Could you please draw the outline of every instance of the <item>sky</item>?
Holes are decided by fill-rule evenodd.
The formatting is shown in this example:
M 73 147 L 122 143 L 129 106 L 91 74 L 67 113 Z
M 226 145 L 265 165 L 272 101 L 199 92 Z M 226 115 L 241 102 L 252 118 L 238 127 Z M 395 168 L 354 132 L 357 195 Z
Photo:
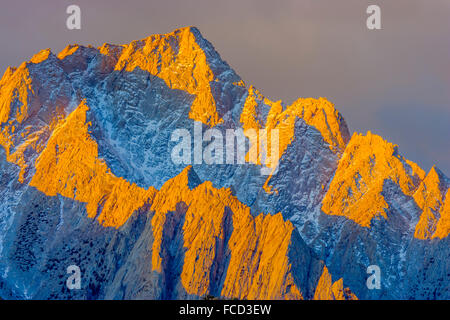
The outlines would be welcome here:
M 99 46 L 105 43 L 123 44 L 158 33 L 167 33 L 184 26 L 196 26 L 248 85 L 253 85 L 271 100 L 282 100 L 289 103 L 300 97 L 327 97 L 343 115 L 351 131 L 365 133 L 369 130 L 398 145 L 402 155 L 419 164 L 426 172 L 435 164 L 450 178 L 450 1 L 446 0 L 280 0 L 164 0 L 160 1 L 144 0 L 41 0 L 37 1 L 19 0 L 8 2 L 1 0 L 0 21 L 0 74 L 9 66 L 17 66 L 42 49 L 49 48 L 56 54 L 70 43 Z M 67 8 L 71 3 L 81 7 L 81 30 L 70 30 L 66 28 Z M 367 8 L 371 3 L 381 7 L 381 30 L 369 30 L 366 26 Z

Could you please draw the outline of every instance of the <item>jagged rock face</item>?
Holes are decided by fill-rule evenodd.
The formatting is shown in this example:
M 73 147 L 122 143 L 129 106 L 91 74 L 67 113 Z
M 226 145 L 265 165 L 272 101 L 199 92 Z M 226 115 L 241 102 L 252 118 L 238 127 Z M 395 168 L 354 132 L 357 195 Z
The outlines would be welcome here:
M 449 211 L 449 206 L 448 204 L 450 200 L 447 196 L 450 186 L 449 181 L 441 171 L 434 166 L 430 171 L 417 190 L 414 195 L 414 199 L 422 211 L 420 218 L 415 230 L 415 237 L 421 239 L 428 239 L 437 237 L 442 239 L 448 235 L 449 231 L 448 219 Z M 446 202 L 444 204 L 444 198 Z
M 332 278 L 326 266 L 324 266 L 323 272 L 319 280 L 314 296 L 314 300 L 355 300 L 358 298 L 347 288 L 343 288 L 343 280 L 342 278 L 337 281 L 333 283 Z
M 99 48 L 71 45 L 56 55 L 45 49 L 17 68 L 8 68 L 0 82 L 0 143 L 3 147 L 0 156 L 0 296 L 4 298 L 115 299 L 154 299 L 199 298 L 205 295 L 246 299 L 306 299 L 449 298 L 449 247 L 450 217 L 449 180 L 435 167 L 427 174 L 415 164 L 399 155 L 397 147 L 372 134 L 350 136 L 343 118 L 327 99 L 299 99 L 290 105 L 268 100 L 252 86 L 248 88 L 196 28 L 183 28 L 166 35 L 156 35 L 125 45 L 106 44 Z M 171 161 L 171 133 L 178 128 L 191 130 L 199 122 L 203 128 L 214 128 L 226 136 L 226 129 L 278 130 L 280 141 L 277 159 L 264 160 L 258 149 L 256 159 L 246 158 L 245 164 L 176 164 Z M 65 284 L 67 267 L 74 264 L 82 269 L 82 290 L 68 290 Z M 377 264 L 381 272 L 381 290 L 368 290 L 366 267 Z M 262 164 L 276 170 L 266 177 L 259 172 Z M 249 141 L 250 150 L 257 147 Z
M 372 219 L 382 217 L 387 218 L 385 210 L 388 206 L 383 195 L 383 189 L 387 181 L 392 181 L 401 188 L 401 192 L 409 196 L 416 190 L 422 173 L 416 174 L 406 160 L 399 156 L 395 146 L 385 141 L 379 136 L 373 135 L 369 132 L 366 136 L 355 134 L 350 141 L 345 150 L 323 202 L 322 210 L 328 215 L 343 215 L 365 227 L 369 227 Z

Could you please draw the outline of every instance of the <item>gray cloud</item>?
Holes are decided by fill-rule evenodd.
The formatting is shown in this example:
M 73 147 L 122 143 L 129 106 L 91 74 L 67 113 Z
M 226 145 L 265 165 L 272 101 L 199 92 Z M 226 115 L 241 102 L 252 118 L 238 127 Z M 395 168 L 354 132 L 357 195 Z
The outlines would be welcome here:
M 402 153 L 428 170 L 435 163 L 450 176 L 450 39 L 450 2 L 446 0 L 378 0 L 374 1 L 352 0 L 299 0 L 295 1 L 241 0 L 214 1 L 210 0 L 129 1 L 107 0 L 52 1 L 48 0 L 34 1 L 17 0 L 1 8 L 0 15 L 0 38 L 2 45 L 0 57 L 0 73 L 9 65 L 18 65 L 41 49 L 49 47 L 57 53 L 69 43 L 100 45 L 104 42 L 125 43 L 156 33 L 167 33 L 178 27 L 194 24 L 248 84 L 253 84 L 268 97 L 275 100 L 282 99 L 289 102 L 299 97 L 326 97 L 333 102 L 345 117 L 351 129 L 363 133 L 370 130 L 399 145 Z M 82 10 L 82 31 L 70 31 L 65 28 L 65 7 L 74 3 L 80 5 Z M 365 7 L 374 3 L 381 5 L 383 30 L 369 31 L 365 26 Z

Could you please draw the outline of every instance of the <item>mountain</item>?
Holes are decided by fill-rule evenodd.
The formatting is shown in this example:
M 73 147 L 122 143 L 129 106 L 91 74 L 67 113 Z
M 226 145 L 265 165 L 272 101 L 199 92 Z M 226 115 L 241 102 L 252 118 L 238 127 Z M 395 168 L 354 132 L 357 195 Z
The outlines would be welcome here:
M 398 147 L 371 133 L 351 135 L 341 114 L 324 98 L 301 98 L 289 105 L 267 99 L 255 88 L 246 84 L 193 26 L 162 35 L 156 35 L 124 45 L 105 44 L 99 48 L 70 45 L 56 56 L 47 48 L 16 68 L 8 68 L 0 82 L 0 297 L 8 299 L 196 299 L 210 295 L 222 298 L 257 299 L 449 299 L 450 271 L 449 261 L 450 203 L 449 195 L 450 180 L 434 166 L 427 175 L 419 166 L 400 155 Z M 210 164 L 194 161 L 189 164 L 172 162 L 173 132 L 180 129 L 195 132 L 196 128 L 224 137 L 229 129 L 245 129 L 250 150 L 244 162 Z M 247 132 L 269 132 L 279 131 L 278 157 L 268 159 Z M 69 290 L 66 285 L 69 265 L 77 265 L 81 271 L 81 290 Z M 377 265 L 380 269 L 381 289 L 369 289 L 367 267 Z M 191 140 L 194 158 L 206 153 L 209 140 L 197 147 Z M 270 170 L 268 175 L 260 174 L 263 167 Z

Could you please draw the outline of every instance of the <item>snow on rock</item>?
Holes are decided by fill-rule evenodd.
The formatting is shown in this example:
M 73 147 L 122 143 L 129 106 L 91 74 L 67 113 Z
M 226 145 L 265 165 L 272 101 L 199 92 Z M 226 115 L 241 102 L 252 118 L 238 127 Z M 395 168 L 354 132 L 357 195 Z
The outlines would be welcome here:
M 70 45 L 56 56 L 47 48 L 16 68 L 8 68 L 0 81 L 0 295 L 4 298 L 73 299 L 154 299 L 199 298 L 205 295 L 246 299 L 449 299 L 449 249 L 450 215 L 449 182 L 443 173 L 434 168 L 427 175 L 415 164 L 401 156 L 397 147 L 372 134 L 351 136 L 342 116 L 327 99 L 300 98 L 290 105 L 267 99 L 253 86 L 248 87 L 194 26 L 163 35 L 155 35 L 123 45 L 105 44 L 99 48 Z M 259 149 L 257 160 L 239 164 L 176 164 L 171 161 L 171 133 L 178 128 L 192 131 L 198 122 L 205 129 L 214 127 L 225 136 L 226 129 L 279 129 L 279 158 L 264 162 Z M 67 266 L 77 264 L 82 270 L 82 290 L 68 290 L 65 285 Z M 381 268 L 381 290 L 369 290 L 366 285 L 367 267 L 375 264 Z M 279 170 L 266 177 L 260 173 L 262 164 Z

